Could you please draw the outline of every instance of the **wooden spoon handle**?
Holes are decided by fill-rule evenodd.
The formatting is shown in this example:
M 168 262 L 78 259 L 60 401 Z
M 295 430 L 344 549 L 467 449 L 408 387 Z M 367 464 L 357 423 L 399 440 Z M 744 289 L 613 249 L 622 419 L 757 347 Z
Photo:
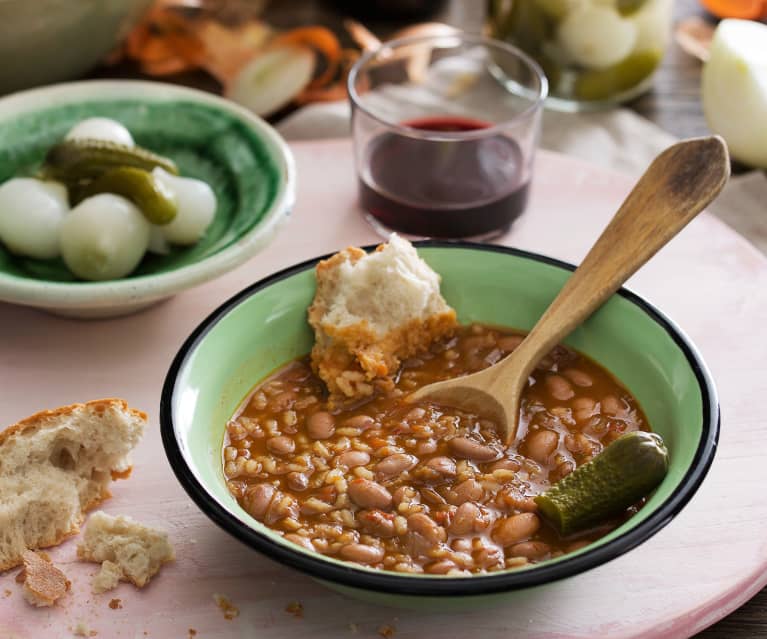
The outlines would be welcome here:
M 529 361 L 529 368 L 522 374 L 525 379 L 540 359 L 611 296 L 619 287 L 716 197 L 728 180 L 730 169 L 728 153 L 724 142 L 718 135 L 681 141 L 668 148 L 655 159 L 640 179 L 577 269 L 568 280 L 521 346 L 525 356 L 518 359 Z

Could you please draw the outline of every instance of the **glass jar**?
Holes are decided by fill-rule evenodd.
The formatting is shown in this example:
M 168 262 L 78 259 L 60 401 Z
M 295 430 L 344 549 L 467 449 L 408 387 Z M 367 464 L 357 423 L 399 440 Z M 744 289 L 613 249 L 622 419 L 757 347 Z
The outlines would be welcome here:
M 595 110 L 631 99 L 650 88 L 653 75 L 662 59 L 670 40 L 673 0 L 488 0 L 486 28 L 489 36 L 509 42 L 531 55 L 542 67 L 549 81 L 549 96 L 546 105 L 559 110 Z

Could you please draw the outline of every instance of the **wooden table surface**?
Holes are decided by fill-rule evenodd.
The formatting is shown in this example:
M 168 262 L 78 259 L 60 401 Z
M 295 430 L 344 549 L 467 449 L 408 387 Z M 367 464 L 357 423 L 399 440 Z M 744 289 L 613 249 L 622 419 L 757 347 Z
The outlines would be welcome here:
M 674 43 L 670 48 L 656 76 L 653 90 L 626 105 L 678 138 L 709 134 L 703 114 L 700 98 L 701 63 L 685 53 Z M 267 6 L 265 16 L 274 26 L 287 28 L 307 24 L 324 24 L 341 34 L 343 16 L 334 9 L 332 2 L 317 0 L 272 0 Z M 752 639 L 767 638 L 767 588 L 734 613 L 697 635 L 697 639 Z M 481 29 L 485 3 L 480 0 L 448 0 L 441 11 L 429 19 L 447 22 L 471 32 Z M 675 0 L 675 20 L 694 15 L 706 16 L 696 0 Z M 216 91 L 218 87 L 214 81 L 195 75 L 191 77 L 178 77 L 175 81 Z M 379 35 L 384 35 L 402 26 L 401 24 L 367 22 L 368 26 Z M 135 76 L 130 68 L 111 68 L 96 71 L 93 76 L 101 77 L 120 75 Z M 269 119 L 276 123 L 286 115 L 286 110 Z M 735 172 L 742 171 L 743 167 L 734 166 Z

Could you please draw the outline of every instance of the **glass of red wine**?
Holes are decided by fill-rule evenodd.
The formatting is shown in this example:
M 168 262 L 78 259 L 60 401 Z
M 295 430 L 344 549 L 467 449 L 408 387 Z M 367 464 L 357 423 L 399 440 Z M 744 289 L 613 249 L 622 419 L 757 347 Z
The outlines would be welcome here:
M 349 73 L 348 90 L 352 107 L 352 130 L 359 187 L 359 202 L 369 223 L 384 237 L 394 231 L 412 239 L 433 238 L 486 240 L 504 234 L 526 207 L 540 127 L 541 108 L 547 93 L 547 81 L 539 66 L 523 52 L 501 41 L 457 32 L 453 34 L 393 40 L 362 56 Z

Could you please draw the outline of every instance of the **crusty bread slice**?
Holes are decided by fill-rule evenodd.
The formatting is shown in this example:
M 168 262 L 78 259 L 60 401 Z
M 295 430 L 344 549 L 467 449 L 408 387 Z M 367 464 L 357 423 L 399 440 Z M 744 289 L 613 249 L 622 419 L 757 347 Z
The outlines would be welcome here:
M 62 571 L 57 568 L 46 554 L 27 550 L 23 554 L 23 568 L 17 581 L 21 581 L 23 585 L 23 595 L 29 604 L 38 607 L 46 607 L 52 605 L 70 589 L 70 583 Z
M 316 268 L 317 290 L 308 314 L 309 322 L 315 332 L 315 343 L 312 353 L 312 367 L 329 389 L 332 402 L 372 395 L 376 386 L 391 388 L 401 360 L 426 349 L 435 340 L 451 332 L 456 327 L 456 314 L 440 293 L 440 277 L 418 255 L 415 248 L 406 240 L 393 233 L 387 243 L 379 245 L 373 253 L 367 254 L 359 248 L 348 248 L 319 263 Z
M 130 471 L 129 452 L 139 441 L 147 419 L 145 413 L 129 408 L 125 401 L 118 399 L 103 399 L 40 412 L 0 432 L 0 572 L 21 564 L 24 551 L 56 545 L 79 531 L 85 512 L 110 496 L 108 486 L 113 478 L 126 477 Z
M 114 573 L 114 566 L 118 566 L 122 574 L 121 579 L 132 583 L 138 587 L 143 587 L 160 569 L 163 564 L 176 558 L 166 533 L 146 526 L 126 516 L 114 517 L 98 510 L 89 517 L 77 551 L 79 558 L 86 561 L 110 563 L 114 565 L 103 565 L 102 570 L 95 576 L 92 586 L 93 592 L 103 592 L 109 584 L 116 585 L 110 573 Z

